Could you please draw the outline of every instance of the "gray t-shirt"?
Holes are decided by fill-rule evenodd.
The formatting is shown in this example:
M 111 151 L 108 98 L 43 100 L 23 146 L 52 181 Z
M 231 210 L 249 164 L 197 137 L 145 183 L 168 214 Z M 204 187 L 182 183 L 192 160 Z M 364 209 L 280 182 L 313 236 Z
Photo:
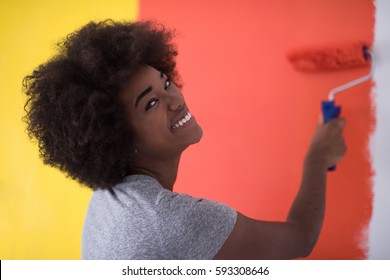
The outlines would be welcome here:
M 188 195 L 176 193 L 163 188 L 154 178 L 142 175 L 132 175 L 124 178 L 125 179 L 111 190 L 100 190 L 94 191 L 89 206 L 84 224 L 82 240 L 82 259 L 89 259 L 212 259 L 220 249 L 234 227 L 238 212 L 228 206 L 214 201 L 194 198 Z

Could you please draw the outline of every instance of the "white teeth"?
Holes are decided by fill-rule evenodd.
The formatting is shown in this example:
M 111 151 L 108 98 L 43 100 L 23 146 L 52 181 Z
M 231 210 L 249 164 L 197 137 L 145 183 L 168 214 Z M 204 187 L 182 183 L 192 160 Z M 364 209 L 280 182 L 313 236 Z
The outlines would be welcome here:
M 178 128 L 185 124 L 186 123 L 190 120 L 191 120 L 192 116 L 188 111 L 187 114 L 178 122 L 171 127 L 174 128 Z

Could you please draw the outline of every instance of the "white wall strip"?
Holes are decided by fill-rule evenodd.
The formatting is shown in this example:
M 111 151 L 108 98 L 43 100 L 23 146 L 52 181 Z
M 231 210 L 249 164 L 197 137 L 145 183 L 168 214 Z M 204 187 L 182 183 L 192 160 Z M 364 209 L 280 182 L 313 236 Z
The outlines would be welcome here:
M 377 58 L 377 64 L 374 75 L 376 86 L 374 90 L 374 101 L 376 113 L 376 128 L 371 139 L 371 152 L 375 174 L 373 180 L 373 191 L 374 195 L 373 206 L 373 214 L 369 229 L 369 259 L 390 259 L 390 1 L 386 0 L 376 0 L 376 18 L 375 29 L 374 52 Z

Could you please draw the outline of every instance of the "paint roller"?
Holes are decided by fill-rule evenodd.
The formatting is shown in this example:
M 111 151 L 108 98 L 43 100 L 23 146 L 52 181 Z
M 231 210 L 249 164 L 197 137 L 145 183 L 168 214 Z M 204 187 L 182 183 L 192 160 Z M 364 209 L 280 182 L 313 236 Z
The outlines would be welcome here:
M 375 60 L 370 49 L 370 45 L 363 42 L 354 42 L 352 43 L 338 45 L 317 47 L 305 47 L 296 49 L 289 52 L 288 58 L 297 71 L 309 72 L 328 71 L 341 70 L 358 67 L 371 66 L 370 72 L 366 75 L 351 81 L 332 89 L 329 93 L 327 101 L 321 101 L 321 107 L 325 123 L 335 118 L 338 118 L 341 112 L 341 106 L 337 106 L 334 100 L 335 94 L 362 83 L 371 79 L 373 75 L 373 71 L 375 67 Z M 337 167 L 333 166 L 328 168 L 328 170 L 333 171 Z

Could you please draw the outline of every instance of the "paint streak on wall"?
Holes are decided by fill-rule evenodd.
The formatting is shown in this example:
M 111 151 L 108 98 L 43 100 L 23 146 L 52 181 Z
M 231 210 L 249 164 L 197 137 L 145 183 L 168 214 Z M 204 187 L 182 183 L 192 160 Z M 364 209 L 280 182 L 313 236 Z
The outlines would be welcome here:
M 328 73 L 306 74 L 295 72 L 286 59 L 286 53 L 293 47 L 305 45 L 317 45 L 361 40 L 373 42 L 374 6 L 371 0 L 275 1 L 220 1 L 140 0 L 140 19 L 155 19 L 178 31 L 177 42 L 179 49 L 178 67 L 184 82 L 183 92 L 191 110 L 204 129 L 204 137 L 199 145 L 190 148 L 184 155 L 175 190 L 222 201 L 253 218 L 268 220 L 284 220 L 300 183 L 303 159 L 320 113 L 319 108 L 320 101 L 326 99 L 329 89 L 369 72 L 368 68 Z M 347 157 L 339 164 L 337 172 L 329 174 L 325 223 L 318 243 L 310 259 L 361 259 L 367 257 L 366 238 L 363 234 L 371 217 L 372 207 L 371 179 L 372 173 L 368 149 L 369 136 L 375 124 L 375 120 L 370 97 L 371 84 L 367 83 L 342 93 L 336 101 L 343 106 L 343 115 L 348 121 L 345 133 L 348 149 Z

